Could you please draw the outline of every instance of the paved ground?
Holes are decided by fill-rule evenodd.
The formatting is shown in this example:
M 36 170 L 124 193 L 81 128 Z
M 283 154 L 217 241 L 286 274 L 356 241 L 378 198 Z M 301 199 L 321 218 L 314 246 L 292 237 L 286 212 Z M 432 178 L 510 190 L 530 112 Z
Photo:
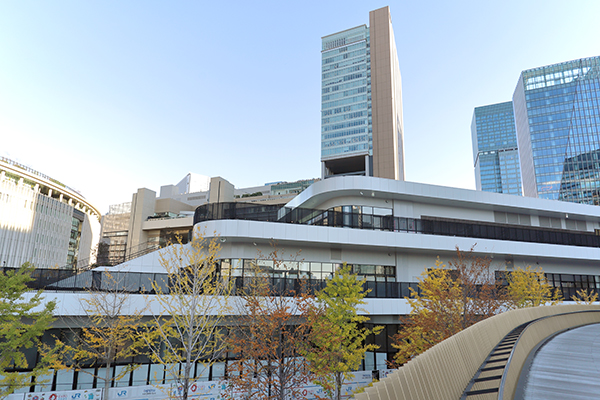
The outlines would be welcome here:
M 561 400 L 600 399 L 600 324 L 594 324 L 571 330 L 557 335 L 540 348 L 531 364 L 525 385 L 522 398 L 528 400 Z

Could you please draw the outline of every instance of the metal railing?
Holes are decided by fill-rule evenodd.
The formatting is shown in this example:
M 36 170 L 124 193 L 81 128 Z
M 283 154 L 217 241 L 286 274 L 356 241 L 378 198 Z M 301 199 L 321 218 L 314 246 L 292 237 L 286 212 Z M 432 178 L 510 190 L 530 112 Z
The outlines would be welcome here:
M 73 291 L 77 292 L 115 290 L 138 294 L 156 294 L 155 286 L 160 287 L 160 293 L 169 293 L 169 277 L 167 273 L 121 272 L 110 272 L 110 279 L 104 276 L 107 272 L 101 271 L 89 270 L 77 272 L 72 270 L 50 269 L 35 269 L 31 275 L 33 280 L 27 284 L 29 288 L 36 290 Z M 271 294 L 287 296 L 293 293 L 305 292 L 313 294 L 324 288 L 329 279 L 272 277 L 261 277 L 268 280 Z M 412 297 L 412 291 L 421 294 L 417 282 L 388 282 L 364 281 L 363 288 L 368 292 L 366 298 L 403 298 Z M 246 277 L 230 277 L 233 284 L 233 295 L 241 295 L 254 277 L 244 276 Z M 556 288 L 562 295 L 564 300 L 569 300 L 576 295 L 576 287 L 558 287 Z M 0 272 L 13 271 L 17 268 L 0 267 Z M 600 290 L 595 288 L 587 288 L 588 292 L 600 294 Z M 116 281 L 117 287 L 113 286 Z
M 424 216 L 417 218 L 396 217 L 391 215 L 373 215 L 354 212 L 300 208 L 291 209 L 274 205 L 265 205 L 261 206 L 245 203 L 211 203 L 197 207 L 194 216 L 194 224 L 205 221 L 231 219 L 296 224 L 383 231 L 416 233 L 421 234 L 523 242 L 565 245 L 587 247 L 600 247 L 600 236 L 593 232 L 498 223 L 449 219 Z

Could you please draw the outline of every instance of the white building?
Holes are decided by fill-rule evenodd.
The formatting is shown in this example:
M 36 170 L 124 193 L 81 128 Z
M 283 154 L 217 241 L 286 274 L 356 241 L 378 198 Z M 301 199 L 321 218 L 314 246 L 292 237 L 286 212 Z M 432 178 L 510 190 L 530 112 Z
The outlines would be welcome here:
M 230 202 L 265 204 L 282 206 L 315 181 L 315 179 L 265 184 L 261 186 L 242 188 L 235 188 L 233 184 L 220 177 L 209 178 L 201 175 L 189 173 L 178 184 L 161 186 L 159 193 L 146 188 L 140 188 L 132 196 L 132 201 L 111 206 L 108 213 L 103 216 L 99 257 L 99 265 L 114 265 L 142 255 L 161 247 L 170 242 L 177 242 L 177 236 L 186 244 L 193 225 L 193 215 L 196 207 L 204 204 Z
M 271 251 L 273 241 L 282 251 L 285 268 L 271 268 L 271 279 L 275 288 L 297 287 L 300 279 L 309 280 L 313 287 L 322 287 L 335 269 L 344 262 L 352 265 L 354 271 L 366 280 L 365 287 L 371 290 L 364 308 L 371 319 L 370 323 L 385 326 L 383 333 L 371 339 L 381 347 L 378 351 L 367 354 L 361 368 L 365 370 L 381 370 L 394 353 L 389 340 L 400 326 L 399 316 L 408 314 L 410 310 L 406 300 L 410 287 L 416 288 L 419 275 L 434 265 L 437 256 L 446 262 L 454 257 L 456 246 L 465 251 L 474 246 L 476 255 L 491 257 L 494 271 L 505 271 L 530 265 L 543 267 L 550 283 L 561 290 L 566 301 L 580 288 L 596 290 L 600 289 L 600 272 L 596 263 L 600 256 L 600 208 L 594 206 L 368 177 L 333 177 L 315 183 L 283 207 L 234 203 L 210 203 L 197 208 L 194 218 L 195 227 L 211 236 L 217 234 L 222 247 L 220 254 L 221 269 L 228 269 L 238 287 L 242 285 L 250 263 Z M 165 272 L 159 262 L 159 250 L 114 267 L 127 271 L 127 284 L 134 296 L 132 304 L 148 302 L 147 298 L 139 293 L 149 287 L 149 282 Z M 77 317 L 77 300 L 85 289 L 100 281 L 102 272 L 98 271 L 94 277 L 92 272 L 48 286 L 47 299 L 57 298 L 60 314 Z M 92 389 L 95 384 L 90 380 L 78 381 L 77 376 L 63 371 L 56 373 L 52 384 L 40 390 Z M 147 385 L 158 367 L 145 361 L 141 368 L 124 378 L 123 385 Z M 199 380 L 220 379 L 228 368 L 226 359 L 198 376 Z M 260 262 L 269 269 L 269 259 Z
M 38 268 L 78 268 L 95 262 L 94 248 L 98 242 L 100 212 L 79 193 L 58 181 L 32 169 L 6 158 L 0 158 L 0 267 L 18 267 L 26 262 L 30 262 Z

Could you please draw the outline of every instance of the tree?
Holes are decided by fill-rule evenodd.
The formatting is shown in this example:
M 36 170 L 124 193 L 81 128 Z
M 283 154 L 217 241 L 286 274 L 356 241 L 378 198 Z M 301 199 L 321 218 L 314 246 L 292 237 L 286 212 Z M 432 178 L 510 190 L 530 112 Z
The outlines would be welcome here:
M 491 258 L 478 256 L 474 253 L 474 246 L 468 251 L 462 251 L 456 246 L 456 257 L 448 263 L 451 270 L 451 276 L 454 275 L 454 279 L 462 289 L 460 303 L 462 311 L 461 329 L 464 329 L 482 320 L 497 314 L 504 310 L 506 302 L 506 294 L 504 289 L 496 280 L 495 272 L 491 268 Z
M 404 319 L 404 327 L 394 336 L 392 346 L 398 350 L 394 358 L 396 365 L 400 366 L 415 356 L 456 333 L 462 329 L 462 309 L 461 305 L 462 291 L 457 281 L 451 279 L 449 272 L 440 265 L 436 263 L 437 268 L 424 272 L 419 279 L 419 292 L 411 288 L 412 298 L 406 298 L 412 309 L 409 317 Z
M 450 269 L 438 258 L 433 269 L 423 272 L 419 280 L 418 291 L 411 288 L 411 297 L 406 299 L 411 307 L 411 312 L 402 328 L 394 337 L 393 345 L 398 351 L 394 358 L 395 365 L 399 366 L 438 343 L 481 320 L 501 312 L 505 304 L 504 293 L 500 286 L 496 284 L 494 274 L 490 267 L 491 262 L 489 258 L 475 256 L 473 247 L 466 253 L 456 247 L 456 258 L 449 262 Z
M 511 308 L 520 308 L 533 307 L 545 305 L 554 305 L 562 301 L 560 293 L 549 284 L 541 267 L 534 269 L 529 266 L 525 269 L 517 268 L 507 274 L 508 288 L 507 287 L 509 304 Z
M 232 288 L 228 271 L 221 271 L 217 258 L 221 247 L 215 238 L 209 240 L 198 234 L 195 238 L 186 245 L 178 244 L 169 246 L 160 256 L 160 261 L 168 275 L 168 282 L 153 282 L 153 289 L 156 293 L 151 306 L 160 310 L 142 332 L 142 337 L 150 352 L 150 357 L 154 362 L 162 364 L 167 372 L 177 385 L 177 389 L 170 395 L 186 400 L 194 377 L 194 370 L 197 363 L 207 368 L 221 356 L 224 348 L 223 317 L 229 313 L 228 299 Z
M 37 292 L 28 298 L 29 289 L 26 284 L 32 280 L 31 275 L 34 269 L 33 265 L 26 263 L 17 269 L 0 271 L 0 398 L 14 392 L 16 389 L 33 385 L 37 377 L 47 372 L 54 357 L 52 353 L 43 354 L 41 358 L 33 368 L 23 352 L 28 349 L 38 349 L 41 345 L 41 337 L 54 321 L 53 314 L 56 305 L 54 301 L 44 302 L 41 291 Z M 30 369 L 29 373 L 17 371 Z
M 264 267 L 254 263 L 253 279 L 247 281 L 238 304 L 239 321 L 232 329 L 227 341 L 229 351 L 237 355 L 238 359 L 228 364 L 228 374 L 232 398 L 239 398 L 240 393 L 248 399 L 271 400 L 302 399 L 301 389 L 308 381 L 309 370 L 306 361 L 300 353 L 308 332 L 306 316 L 312 297 L 306 294 L 306 290 L 297 293 L 291 290 L 286 293 L 277 293 L 271 284 L 271 271 Z M 274 270 L 283 271 L 288 269 L 285 262 L 280 260 L 279 254 L 283 251 L 276 248 L 267 257 Z
M 584 289 L 580 289 L 576 291 L 576 295 L 572 296 L 572 300 L 574 301 L 578 304 L 585 304 L 590 305 L 597 301 L 598 301 L 598 293 L 592 290 Z
M 63 367 L 74 369 L 82 373 L 89 373 L 87 367 L 97 365 L 104 366 L 105 370 L 103 375 L 92 375 L 104 383 L 103 399 L 107 400 L 111 383 L 119 380 L 138 366 L 134 364 L 129 364 L 113 376 L 112 368 L 116 360 L 134 357 L 140 345 L 137 335 L 142 316 L 143 310 L 131 310 L 130 294 L 122 279 L 122 273 L 103 271 L 101 287 L 87 292 L 85 297 L 81 298 L 80 305 L 90 325 L 74 332 L 74 339 L 71 343 L 58 338 L 57 345 L 61 350 Z
M 365 343 L 366 337 L 371 334 L 378 334 L 383 327 L 369 329 L 359 326 L 370 319 L 363 315 L 358 315 L 358 306 L 365 303 L 363 299 L 367 293 L 363 288 L 363 281 L 359 280 L 356 275 L 352 274 L 350 267 L 345 264 L 342 268 L 336 271 L 332 279 L 328 281 L 325 288 L 317 293 L 316 302 L 309 311 L 308 320 L 311 329 L 304 355 L 309 363 L 311 371 L 315 377 L 315 382 L 321 386 L 332 400 L 340 400 L 342 386 L 351 371 L 355 371 L 363 360 L 365 352 L 375 350 L 379 346 Z

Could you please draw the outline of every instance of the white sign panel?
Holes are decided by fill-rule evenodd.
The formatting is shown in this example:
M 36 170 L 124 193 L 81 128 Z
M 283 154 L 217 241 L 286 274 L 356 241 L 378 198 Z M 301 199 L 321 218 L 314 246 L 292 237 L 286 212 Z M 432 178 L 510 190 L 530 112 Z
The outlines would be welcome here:
M 169 385 L 122 387 L 110 388 L 108 397 L 112 400 L 162 400 L 170 398 L 181 398 L 182 388 L 174 384 Z M 101 400 L 102 389 L 90 389 L 84 390 L 53 392 L 44 392 L 19 394 L 6 400 Z M 200 381 L 191 383 L 188 393 L 188 399 L 201 400 L 223 400 L 227 391 L 227 381 Z M 354 391 L 372 382 L 372 374 L 369 370 L 352 373 L 343 387 L 342 398 L 347 399 L 351 397 Z M 315 384 L 308 384 L 302 388 L 301 394 L 308 400 L 315 400 L 317 395 L 321 397 L 325 396 L 323 389 Z
M 156 386 L 142 386 L 114 388 L 109 389 L 109 398 L 119 400 L 156 400 L 168 398 L 170 396 L 173 398 L 181 398 L 182 388 L 175 385 L 158 385 Z M 203 382 L 192 382 L 189 388 L 188 395 L 188 399 L 209 400 L 220 400 L 220 392 L 225 389 L 225 385 L 217 381 L 205 381 Z
M 88 389 L 84 390 L 63 391 L 59 392 L 45 392 L 25 393 L 25 400 L 100 400 L 102 396 L 102 389 Z

